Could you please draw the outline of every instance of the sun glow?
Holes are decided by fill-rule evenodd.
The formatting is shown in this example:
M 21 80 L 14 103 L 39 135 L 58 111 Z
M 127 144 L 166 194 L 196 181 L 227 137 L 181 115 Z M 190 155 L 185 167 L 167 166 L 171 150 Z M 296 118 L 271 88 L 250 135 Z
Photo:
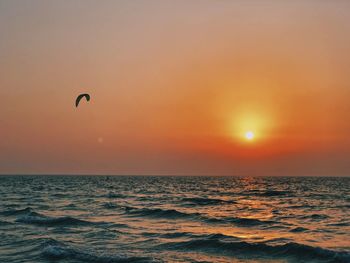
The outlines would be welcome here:
M 233 117 L 231 122 L 230 133 L 232 138 L 237 141 L 256 142 L 261 142 L 267 139 L 269 132 L 273 126 L 270 114 L 264 112 L 264 114 L 260 113 L 242 113 L 237 116 Z

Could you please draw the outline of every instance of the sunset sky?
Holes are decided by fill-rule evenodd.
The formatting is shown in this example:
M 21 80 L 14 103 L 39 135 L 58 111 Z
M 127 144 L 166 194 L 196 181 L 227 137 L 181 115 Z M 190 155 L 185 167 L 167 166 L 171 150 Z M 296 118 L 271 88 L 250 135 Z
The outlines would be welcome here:
M 0 174 L 109 174 L 214 175 L 314 175 L 350 176 L 350 1 L 341 0 L 271 1 L 196 0 L 74 1 L 38 1 L 0 0 Z M 82 101 L 79 109 L 74 106 L 75 97 L 84 91 L 91 94 L 91 102 Z M 247 131 L 255 135 L 250 141 L 246 137 Z

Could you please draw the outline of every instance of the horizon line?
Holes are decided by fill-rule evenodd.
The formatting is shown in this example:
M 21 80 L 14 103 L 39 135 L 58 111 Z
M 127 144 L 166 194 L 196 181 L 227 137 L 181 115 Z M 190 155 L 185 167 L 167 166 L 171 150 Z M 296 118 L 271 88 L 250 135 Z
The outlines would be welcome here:
M 75 174 L 69 173 L 47 173 L 49 174 L 43 173 L 17 173 L 19 174 L 11 173 L 0 173 L 0 177 L 9 176 L 86 176 L 86 177 L 90 176 L 113 177 L 170 177 L 333 177 L 331 178 L 340 177 L 350 177 L 350 175 L 240 175 L 236 174 L 236 175 L 215 174 L 211 175 L 207 174 L 95 174 L 79 173 Z

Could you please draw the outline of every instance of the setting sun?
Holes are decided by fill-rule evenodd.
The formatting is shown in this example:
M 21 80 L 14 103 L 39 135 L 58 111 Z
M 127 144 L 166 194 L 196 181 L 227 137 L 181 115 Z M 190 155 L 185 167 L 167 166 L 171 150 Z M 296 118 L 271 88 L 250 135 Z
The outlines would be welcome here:
M 247 131 L 245 134 L 245 138 L 250 141 L 254 139 L 254 137 L 255 137 L 253 132 L 251 131 Z
M 238 109 L 236 115 L 233 111 L 231 114 L 230 125 L 228 132 L 229 136 L 236 142 L 252 142 L 258 140 L 260 144 L 260 142 L 265 142 L 270 139 L 271 130 L 275 129 L 273 118 L 274 118 L 272 113 L 266 110 L 260 109 L 242 110 Z

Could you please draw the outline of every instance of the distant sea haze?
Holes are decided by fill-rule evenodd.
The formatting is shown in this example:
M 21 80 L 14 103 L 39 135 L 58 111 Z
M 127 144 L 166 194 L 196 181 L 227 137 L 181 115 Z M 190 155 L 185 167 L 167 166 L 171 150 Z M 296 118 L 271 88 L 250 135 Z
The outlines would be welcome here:
M 92 262 L 256 262 L 350 262 L 350 178 L 306 177 L 214 177 L 173 176 L 169 177 L 146 176 L 0 176 L 0 262 L 24 262 L 29 263 L 60 262 L 65 263 Z

